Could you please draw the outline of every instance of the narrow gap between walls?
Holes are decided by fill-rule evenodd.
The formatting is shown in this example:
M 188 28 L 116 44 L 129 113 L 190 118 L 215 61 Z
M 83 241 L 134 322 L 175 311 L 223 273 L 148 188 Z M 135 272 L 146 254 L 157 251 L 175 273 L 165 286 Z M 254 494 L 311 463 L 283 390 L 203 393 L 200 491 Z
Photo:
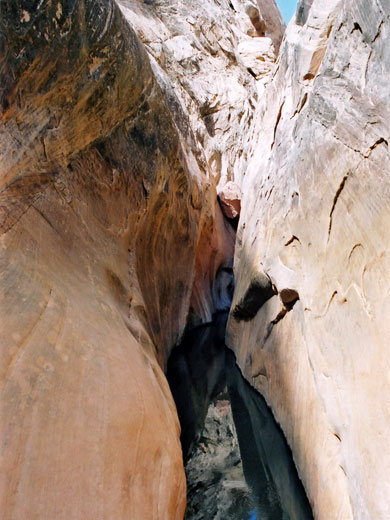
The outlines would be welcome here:
M 180 345 L 173 350 L 168 362 L 167 376 L 177 408 L 182 430 L 181 439 L 188 487 L 186 520 L 309 520 L 313 518 L 310 506 L 295 467 L 291 453 L 284 436 L 265 400 L 243 377 L 235 361 L 235 356 L 225 345 L 225 332 L 228 315 L 226 311 L 216 313 L 212 323 L 187 331 Z

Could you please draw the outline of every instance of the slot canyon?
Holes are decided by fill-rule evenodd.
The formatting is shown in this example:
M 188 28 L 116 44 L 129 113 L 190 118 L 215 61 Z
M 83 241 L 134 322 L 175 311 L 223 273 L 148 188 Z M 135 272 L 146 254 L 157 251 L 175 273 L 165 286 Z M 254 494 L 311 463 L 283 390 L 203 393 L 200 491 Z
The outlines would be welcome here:
M 286 28 L 276 0 L 0 0 L 0 519 L 9 520 L 390 520 L 390 318 L 390 181 L 386 176 L 390 163 L 390 5 L 388 0 L 300 0 Z

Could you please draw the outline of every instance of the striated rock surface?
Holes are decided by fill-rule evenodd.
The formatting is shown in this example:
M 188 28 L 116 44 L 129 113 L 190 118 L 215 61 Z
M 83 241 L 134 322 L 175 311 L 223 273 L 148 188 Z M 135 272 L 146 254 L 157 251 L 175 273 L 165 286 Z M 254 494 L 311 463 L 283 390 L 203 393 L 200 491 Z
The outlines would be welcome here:
M 0 508 L 4 519 L 183 518 L 185 503 L 185 483 L 176 411 L 159 362 L 184 326 L 190 297 L 202 197 L 204 212 L 213 211 L 201 170 L 190 169 L 176 129 L 141 44 L 113 2 L 108 2 L 46 3 L 30 10 L 21 2 L 1 6 L 2 61 L 1 200 L 1 450 Z M 184 263 L 175 262 L 180 253 Z
M 258 133 L 243 186 L 243 198 L 235 261 L 236 288 L 232 307 L 245 306 L 247 292 L 255 280 L 269 278 L 276 293 L 260 295 L 260 303 L 246 321 L 232 312 L 228 327 L 228 341 L 247 380 L 264 395 L 286 435 L 316 518 L 325 520 L 386 519 L 390 517 L 390 497 L 388 434 L 390 411 L 387 401 L 390 389 L 389 370 L 389 286 L 390 222 L 388 169 L 390 165 L 389 146 L 390 128 L 388 83 L 390 64 L 388 40 L 390 31 L 390 9 L 387 1 L 306 1 L 299 2 L 296 19 L 289 24 L 280 52 L 278 69 L 259 106 L 254 120 Z
M 183 112 L 187 113 L 197 148 L 203 151 L 206 163 L 215 179 L 221 186 L 230 180 L 240 183 L 247 166 L 247 145 L 255 107 L 259 98 L 259 86 L 269 80 L 269 72 L 274 69 L 277 49 L 284 31 L 284 24 L 274 0 L 263 0 L 258 7 L 255 2 L 240 0 L 205 0 L 201 2 L 194 0 L 140 2 L 135 0 L 119 0 L 122 11 L 143 42 L 151 58 L 153 69 L 159 82 L 163 84 L 171 81 L 169 106 L 177 115 L 177 125 L 184 125 Z M 258 28 L 257 21 L 262 19 L 262 29 Z M 254 76 L 262 80 L 256 83 Z
M 190 0 L 172 1 L 141 2 L 133 0 L 120 0 L 118 3 L 124 15 L 145 45 L 156 79 L 165 92 L 166 101 L 175 122 L 181 133 L 184 149 L 190 147 L 200 168 L 208 172 L 211 182 L 217 184 L 220 190 L 231 180 L 240 186 L 247 167 L 247 152 L 256 104 L 275 66 L 275 46 L 270 39 L 279 40 L 285 28 L 274 0 L 270 0 L 263 7 L 241 0 L 224 1 L 208 0 L 200 2 Z M 225 303 L 219 301 L 218 288 L 226 277 L 221 269 L 231 268 L 234 251 L 235 232 L 224 220 L 218 206 L 213 211 L 203 213 L 200 225 L 203 230 L 197 244 L 195 277 L 191 299 L 189 323 L 193 325 L 211 322 L 214 310 L 230 308 Z M 260 33 L 256 28 L 256 18 L 265 16 L 268 21 Z M 256 62 L 256 73 L 251 69 L 246 59 Z M 253 45 L 245 53 L 241 52 L 242 45 Z

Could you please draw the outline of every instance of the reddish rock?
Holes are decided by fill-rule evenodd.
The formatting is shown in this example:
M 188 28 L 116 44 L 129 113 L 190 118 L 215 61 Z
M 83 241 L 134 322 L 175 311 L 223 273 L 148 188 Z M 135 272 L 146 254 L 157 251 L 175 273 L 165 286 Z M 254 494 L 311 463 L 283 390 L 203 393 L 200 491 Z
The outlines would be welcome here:
M 221 204 L 222 211 L 227 218 L 233 219 L 239 216 L 241 211 L 241 189 L 235 182 L 229 181 L 218 193 L 219 200 Z
M 293 289 L 286 288 L 280 291 L 280 297 L 281 299 L 284 304 L 290 304 L 294 302 L 299 299 L 299 295 L 297 291 Z

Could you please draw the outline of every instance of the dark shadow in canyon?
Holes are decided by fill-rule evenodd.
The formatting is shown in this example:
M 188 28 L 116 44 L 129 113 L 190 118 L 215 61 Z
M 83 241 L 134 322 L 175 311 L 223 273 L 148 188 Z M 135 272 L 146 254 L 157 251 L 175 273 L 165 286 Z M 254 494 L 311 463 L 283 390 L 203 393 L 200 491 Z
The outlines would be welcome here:
M 187 477 L 188 491 L 187 520 L 288 520 L 308 520 L 313 518 L 310 506 L 295 467 L 290 449 L 281 430 L 262 396 L 244 379 L 235 361 L 235 356 L 225 345 L 224 339 L 228 312 L 220 312 L 215 315 L 212 323 L 187 331 L 181 344 L 173 350 L 168 363 L 167 376 L 177 408 L 182 429 L 181 438 Z
M 181 426 L 181 440 L 184 462 L 188 459 L 195 443 L 199 440 L 204 424 L 210 403 L 221 393 L 226 385 L 225 364 L 225 347 L 224 338 L 227 320 L 229 312 L 220 312 L 215 315 L 213 323 L 197 327 L 186 332 L 180 345 L 174 349 L 168 361 L 167 372 L 167 377 L 176 405 Z

